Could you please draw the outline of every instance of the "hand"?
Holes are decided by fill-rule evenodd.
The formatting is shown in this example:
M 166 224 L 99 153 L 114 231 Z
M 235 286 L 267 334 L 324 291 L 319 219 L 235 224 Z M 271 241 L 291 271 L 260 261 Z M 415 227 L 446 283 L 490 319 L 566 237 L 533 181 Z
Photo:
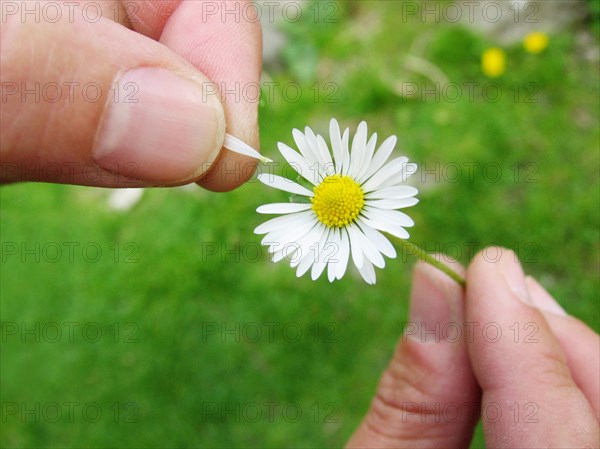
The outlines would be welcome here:
M 0 136 L 1 182 L 40 181 L 111 187 L 131 187 L 184 184 L 195 181 L 209 189 L 219 191 L 232 190 L 253 175 L 254 160 L 222 149 L 225 131 L 258 148 L 257 101 L 250 101 L 240 91 L 249 85 L 258 85 L 261 67 L 261 30 L 258 22 L 251 20 L 251 1 L 243 1 L 235 13 L 221 11 L 227 2 L 228 11 L 236 11 L 232 2 L 156 0 L 152 1 L 96 2 L 83 0 L 72 2 L 2 2 L 1 59 L 2 102 Z M 229 92 L 222 103 L 219 91 Z
M 415 267 L 411 300 L 411 317 L 391 362 L 381 379 L 376 396 L 366 417 L 349 442 L 347 447 L 390 448 L 465 448 L 469 446 L 475 424 L 482 418 L 487 448 L 597 447 L 599 442 L 600 390 L 598 375 L 600 371 L 600 338 L 583 323 L 567 315 L 553 298 L 532 278 L 525 277 L 513 252 L 499 248 L 490 248 L 475 257 L 466 274 L 467 290 L 465 296 L 459 286 L 433 267 L 420 263 Z M 464 271 L 456 264 L 451 264 L 455 270 Z

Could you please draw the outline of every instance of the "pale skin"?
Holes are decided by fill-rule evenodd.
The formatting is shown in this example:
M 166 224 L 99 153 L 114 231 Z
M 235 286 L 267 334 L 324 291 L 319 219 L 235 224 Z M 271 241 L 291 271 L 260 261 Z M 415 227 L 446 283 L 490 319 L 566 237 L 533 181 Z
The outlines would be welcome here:
M 231 85 L 260 82 L 262 33 L 258 23 L 239 20 L 224 21 L 219 14 L 207 15 L 204 1 L 155 1 L 103 2 L 102 19 L 93 23 L 76 13 L 55 22 L 23 21 L 17 12 L 1 24 L 1 78 L 4 86 L 0 128 L 1 182 L 40 181 L 107 187 L 173 186 L 193 182 L 214 191 L 228 191 L 242 184 L 252 175 L 255 161 L 221 148 L 226 131 L 258 149 L 257 102 L 223 101 L 216 95 L 203 96 L 195 105 L 179 105 L 175 100 Z M 381 381 L 367 416 L 348 442 L 348 447 L 391 448 L 468 447 L 476 422 L 482 418 L 487 446 L 496 448 L 533 447 L 597 447 L 599 442 L 600 390 L 600 337 L 582 322 L 566 314 L 536 280 L 525 276 L 513 253 L 499 247 L 497 259 L 484 252 L 476 256 L 466 271 L 456 263 L 449 264 L 466 277 L 466 290 L 437 269 L 419 262 L 414 271 L 411 298 L 411 320 Z M 38 102 L 33 94 L 22 96 L 21 87 L 34 88 L 52 85 L 75 86 L 73 100 L 65 93 L 56 101 L 46 101 L 56 92 L 46 91 Z M 114 101 L 115 82 L 127 96 L 126 86 L 138 88 L 138 102 L 115 111 L 110 102 L 123 106 L 123 95 Z M 92 82 L 100 85 L 100 101 L 84 100 L 77 88 Z M 420 331 L 437 328 L 464 330 L 446 339 Z M 185 79 L 179 95 L 169 95 L 173 77 Z M 196 124 L 187 116 L 198 117 Z M 497 329 L 503 336 L 496 341 Z M 154 107 L 155 115 L 145 113 Z

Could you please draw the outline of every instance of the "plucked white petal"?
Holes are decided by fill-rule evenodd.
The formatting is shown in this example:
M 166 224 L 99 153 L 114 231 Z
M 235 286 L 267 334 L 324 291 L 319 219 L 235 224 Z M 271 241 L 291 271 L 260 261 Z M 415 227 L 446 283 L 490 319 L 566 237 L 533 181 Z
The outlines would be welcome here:
M 285 214 L 303 211 L 310 209 L 312 207 L 311 204 L 305 203 L 273 203 L 260 206 L 256 209 L 257 212 L 263 214 Z
M 226 148 L 236 153 L 248 156 L 259 160 L 264 163 L 272 162 L 272 160 L 263 156 L 254 149 L 244 142 L 238 138 L 229 134 L 225 134 L 225 137 L 223 145 Z
M 281 190 L 300 195 L 312 197 L 314 193 L 302 186 L 286 178 L 277 175 L 265 173 L 261 173 L 256 177 L 259 181 L 271 187 Z

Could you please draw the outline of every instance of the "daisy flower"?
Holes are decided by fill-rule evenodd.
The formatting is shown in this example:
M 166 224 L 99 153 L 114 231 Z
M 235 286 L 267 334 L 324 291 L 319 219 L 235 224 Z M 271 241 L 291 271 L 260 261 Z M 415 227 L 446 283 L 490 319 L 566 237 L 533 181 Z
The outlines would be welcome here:
M 392 136 L 383 141 L 376 152 L 377 134 L 368 138 L 367 125 L 364 121 L 360 123 L 350 146 L 349 129 L 341 133 L 336 119 L 330 121 L 330 147 L 321 135 L 316 134 L 307 126 L 304 133 L 294 128 L 293 137 L 299 152 L 280 142 L 278 148 L 284 158 L 299 175 L 300 183 L 268 172 L 257 177 L 264 184 L 296 195 L 294 202 L 269 204 L 258 207 L 257 212 L 264 214 L 277 214 L 282 216 L 270 219 L 256 228 L 254 233 L 264 235 L 261 243 L 267 246 L 274 262 L 287 258 L 299 277 L 310 271 L 311 279 L 316 280 L 326 271 L 330 282 L 344 277 L 350 258 L 366 282 L 373 285 L 376 281 L 375 267 L 382 268 L 386 265 L 384 257 L 396 258 L 396 249 L 382 232 L 404 240 L 410 236 L 405 228 L 413 226 L 414 222 L 408 215 L 397 210 L 417 204 L 417 189 L 406 184 L 407 178 L 416 171 L 416 164 L 408 162 L 407 157 L 398 157 L 388 162 L 396 144 L 396 137 Z

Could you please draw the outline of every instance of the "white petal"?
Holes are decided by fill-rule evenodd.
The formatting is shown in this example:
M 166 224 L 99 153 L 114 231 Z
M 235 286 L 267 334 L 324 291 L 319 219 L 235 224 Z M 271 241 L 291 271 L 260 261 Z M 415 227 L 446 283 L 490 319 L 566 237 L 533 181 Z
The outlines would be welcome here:
M 303 276 L 314 263 L 315 261 L 315 255 L 312 251 L 308 251 L 302 258 L 300 262 L 297 267 L 296 276 L 299 277 Z
M 337 265 L 340 259 L 338 255 L 340 251 L 341 244 L 340 229 L 334 228 L 330 234 L 329 244 L 333 244 L 334 252 L 331 256 L 327 262 L 328 278 L 329 282 L 333 282 L 336 278 Z
M 321 135 L 317 135 L 317 143 L 319 151 L 319 155 L 325 162 L 322 171 L 328 175 L 335 174 L 335 166 L 332 160 L 330 151 L 325 141 Z
M 336 171 L 337 173 L 341 172 L 341 168 L 343 160 L 343 156 L 341 136 L 339 126 L 337 121 L 333 117 L 330 122 L 330 139 Z
M 244 142 L 236 137 L 225 133 L 225 137 L 223 145 L 226 148 L 236 153 L 248 156 L 259 160 L 265 163 L 273 162 L 272 160 L 263 156 L 254 149 Z
M 405 168 L 409 158 L 404 157 L 400 157 L 393 160 L 384 166 L 367 181 L 362 187 L 363 191 L 366 193 L 377 189 L 385 183 L 388 179 L 396 177 L 399 173 L 402 173 Z
M 383 142 L 378 150 L 375 154 L 372 160 L 368 170 L 362 178 L 357 181 L 362 182 L 368 179 L 372 176 L 383 166 L 390 156 L 396 144 L 397 140 L 396 136 L 390 136 Z
M 399 226 L 395 226 L 390 224 L 386 222 L 378 221 L 374 221 L 364 217 L 360 218 L 369 226 L 374 229 L 384 232 L 388 233 L 396 237 L 403 239 L 409 239 L 409 233 L 403 228 Z
M 273 218 L 267 221 L 258 226 L 254 229 L 255 234 L 264 234 L 281 229 L 293 227 L 305 222 L 311 221 L 315 214 L 311 211 L 305 211 Z
M 287 227 L 280 231 L 269 232 L 262 240 L 261 243 L 269 246 L 268 251 L 272 253 L 276 252 L 276 251 L 289 246 L 295 244 L 315 226 L 318 220 L 315 217 L 312 221 L 308 221 L 304 223 L 298 224 L 292 227 Z
M 313 228 L 303 237 L 297 242 L 298 248 L 295 255 L 294 259 L 290 262 L 291 267 L 297 266 L 306 255 L 308 253 L 314 253 L 314 245 L 319 242 L 322 236 L 326 232 L 326 227 L 321 222 L 317 222 L 314 228 Z
M 303 256 L 309 251 L 312 244 L 319 239 L 322 232 L 319 228 L 322 224 L 317 220 L 312 223 L 312 227 L 306 232 L 302 236 L 296 235 L 286 244 L 277 248 L 277 251 L 273 252 L 273 262 L 279 261 L 285 257 L 290 257 L 290 266 L 293 267 L 297 266 L 300 262 Z M 272 249 L 269 246 L 269 251 Z
M 414 187 L 405 185 L 389 187 L 375 190 L 365 195 L 365 199 L 394 199 L 407 198 L 412 197 L 418 194 L 418 190 Z
M 346 229 L 341 229 L 341 238 L 339 254 L 339 260 L 336 266 L 336 278 L 341 280 L 344 275 L 347 267 L 350 254 L 350 246 L 348 236 Z
M 257 212 L 263 214 L 285 214 L 303 211 L 310 209 L 312 207 L 311 204 L 305 203 L 272 203 L 270 204 L 262 205 L 256 209 Z
M 391 243 L 383 234 L 367 225 L 360 217 L 357 221 L 358 225 L 370 242 L 372 242 L 376 249 L 385 255 L 390 258 L 395 258 L 397 254 L 395 248 Z
M 367 125 L 365 121 L 361 121 L 359 125 L 356 133 L 352 142 L 352 147 L 350 161 L 350 165 L 347 174 L 356 180 L 359 171 L 361 170 L 363 161 L 365 157 L 367 141 Z
M 141 198 L 143 194 L 145 189 L 141 188 L 126 188 L 122 189 L 115 189 L 110 195 L 107 202 L 110 209 L 118 211 L 127 211 L 131 209 L 134 205 L 138 203 Z
M 365 205 L 372 207 L 382 209 L 398 209 L 413 206 L 419 202 L 418 198 L 411 197 L 413 198 L 388 199 L 380 200 L 367 200 Z
M 360 273 L 363 278 L 368 284 L 372 285 L 376 283 L 376 277 L 375 272 L 373 266 L 370 261 L 366 260 L 365 261 L 365 262 L 361 268 L 359 270 Z
M 349 128 L 346 128 L 343 134 L 342 139 L 342 146 L 343 156 L 342 167 L 340 173 L 346 174 L 349 168 L 350 163 L 349 142 Z
M 311 279 L 314 281 L 320 277 L 324 270 L 327 264 L 327 255 L 325 246 L 330 237 L 331 229 L 328 229 L 323 235 L 320 240 L 318 244 L 318 249 L 316 258 L 311 270 Z
M 256 177 L 259 181 L 271 187 L 281 190 L 305 196 L 313 197 L 314 193 L 302 186 L 286 178 L 277 175 L 265 173 L 261 173 Z
M 286 257 L 293 257 L 298 248 L 296 247 L 287 246 L 287 247 L 281 249 L 273 253 L 272 252 L 272 256 L 271 261 L 274 263 L 280 262 L 282 260 Z
M 367 258 L 377 267 L 382 268 L 385 266 L 385 261 L 375 246 L 365 235 L 358 227 L 357 235 L 361 242 L 361 246 Z
M 355 179 L 360 180 L 362 179 L 369 169 L 373 156 L 377 141 L 377 133 L 374 133 L 371 137 L 367 143 L 366 147 L 366 151 Z
M 303 178 L 315 185 L 316 185 L 322 180 L 317 170 L 312 170 L 309 164 L 303 156 L 282 142 L 278 142 L 278 148 L 282 155 L 294 170 L 298 172 Z
M 409 177 L 417 171 L 417 164 L 413 163 L 407 163 L 403 169 L 398 173 L 391 177 L 380 185 L 379 188 L 386 188 L 399 185 L 397 184 L 405 183 Z
M 414 222 L 409 216 L 404 213 L 398 211 L 392 210 L 386 210 L 373 208 L 368 206 L 363 209 L 362 213 L 367 217 L 373 220 L 378 220 L 386 221 L 391 224 L 400 226 L 405 227 L 409 227 L 414 226 Z
M 356 267 L 359 269 L 361 268 L 364 262 L 364 256 L 360 238 L 357 234 L 360 232 L 355 225 L 349 225 L 346 229 L 348 233 L 350 244 L 350 249 L 353 261 Z
M 322 158 L 320 152 L 318 145 L 317 139 L 315 134 L 309 126 L 305 127 L 305 131 L 304 135 L 307 143 L 315 157 L 315 161 L 319 164 L 319 171 L 323 171 L 325 163 L 325 159 Z
M 318 163 L 318 159 L 316 154 L 311 147 L 308 142 L 305 135 L 297 129 L 293 129 L 292 133 L 295 142 L 300 152 L 303 156 L 310 167 L 316 162 Z

